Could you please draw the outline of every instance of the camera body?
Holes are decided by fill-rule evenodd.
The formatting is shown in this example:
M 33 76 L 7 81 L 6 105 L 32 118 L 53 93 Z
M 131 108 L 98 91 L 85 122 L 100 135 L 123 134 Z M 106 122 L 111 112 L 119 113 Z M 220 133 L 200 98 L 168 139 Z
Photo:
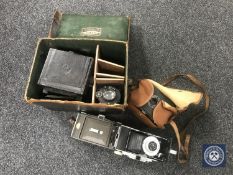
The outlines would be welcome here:
M 96 116 L 83 113 L 79 113 L 76 120 L 70 137 L 106 148 L 113 150 L 115 154 L 128 156 L 129 158 L 137 160 L 144 162 L 161 161 L 166 161 L 170 153 L 175 155 L 177 151 L 171 150 L 171 146 L 172 140 L 151 134 L 152 133 L 145 132 L 123 125 L 120 123 L 111 121 L 105 118 L 105 116 L 101 115 Z

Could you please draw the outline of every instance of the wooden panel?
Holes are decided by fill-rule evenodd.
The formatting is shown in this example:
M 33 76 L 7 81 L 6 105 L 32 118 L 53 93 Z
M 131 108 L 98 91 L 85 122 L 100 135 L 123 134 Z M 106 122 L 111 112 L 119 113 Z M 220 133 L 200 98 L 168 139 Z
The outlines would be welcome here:
M 124 76 L 114 75 L 112 74 L 100 73 L 97 72 L 96 75 L 97 78 L 115 78 L 124 79 Z
M 114 78 L 96 78 L 96 84 L 118 84 L 123 85 L 124 83 L 124 79 Z
M 98 58 L 98 66 L 100 70 L 98 70 L 102 73 L 109 73 L 113 74 L 122 75 L 122 77 L 125 73 L 125 67 L 121 65 L 110 62 L 102 59 Z
M 92 103 L 95 103 L 95 99 L 96 89 L 96 80 L 97 66 L 97 62 L 99 55 L 99 45 L 97 45 L 96 50 L 95 60 L 94 65 L 94 80 L 92 92 Z

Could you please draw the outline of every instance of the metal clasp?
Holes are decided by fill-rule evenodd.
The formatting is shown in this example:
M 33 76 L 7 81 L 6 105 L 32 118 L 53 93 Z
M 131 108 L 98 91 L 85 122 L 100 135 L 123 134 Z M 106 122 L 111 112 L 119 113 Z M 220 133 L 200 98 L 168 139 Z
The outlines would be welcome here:
M 98 116 L 99 119 L 104 120 L 105 120 L 105 116 L 100 114 Z

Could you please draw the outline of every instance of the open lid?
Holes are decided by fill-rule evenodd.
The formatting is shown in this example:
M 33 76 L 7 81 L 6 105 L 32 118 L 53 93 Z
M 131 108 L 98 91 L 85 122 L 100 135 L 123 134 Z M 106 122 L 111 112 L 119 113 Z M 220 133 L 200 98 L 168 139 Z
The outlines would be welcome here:
M 52 25 L 49 33 L 49 37 L 54 38 L 79 38 L 88 39 L 93 40 L 91 39 L 110 40 L 123 41 L 128 42 L 130 18 L 129 17 L 117 16 L 89 16 L 74 14 L 64 14 L 58 11 L 56 11 L 54 15 Z

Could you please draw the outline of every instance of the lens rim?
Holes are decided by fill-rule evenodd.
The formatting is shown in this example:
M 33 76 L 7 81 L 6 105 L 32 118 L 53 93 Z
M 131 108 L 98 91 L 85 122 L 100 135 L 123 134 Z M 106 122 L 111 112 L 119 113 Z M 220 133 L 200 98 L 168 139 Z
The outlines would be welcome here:
M 114 90 L 112 89 L 108 89 L 102 93 L 104 94 L 102 95 L 105 100 L 110 101 L 114 100 L 116 97 L 116 92 L 114 88 Z M 108 94 L 109 95 L 110 93 L 111 97 L 109 98 Z
M 160 149 L 160 143 L 158 139 L 154 136 L 149 136 L 145 138 L 142 145 L 142 148 L 146 155 L 151 156 L 155 156 L 159 153 Z M 157 146 L 155 150 L 153 151 L 152 152 L 149 148 L 149 144 L 152 142 L 156 143 Z

